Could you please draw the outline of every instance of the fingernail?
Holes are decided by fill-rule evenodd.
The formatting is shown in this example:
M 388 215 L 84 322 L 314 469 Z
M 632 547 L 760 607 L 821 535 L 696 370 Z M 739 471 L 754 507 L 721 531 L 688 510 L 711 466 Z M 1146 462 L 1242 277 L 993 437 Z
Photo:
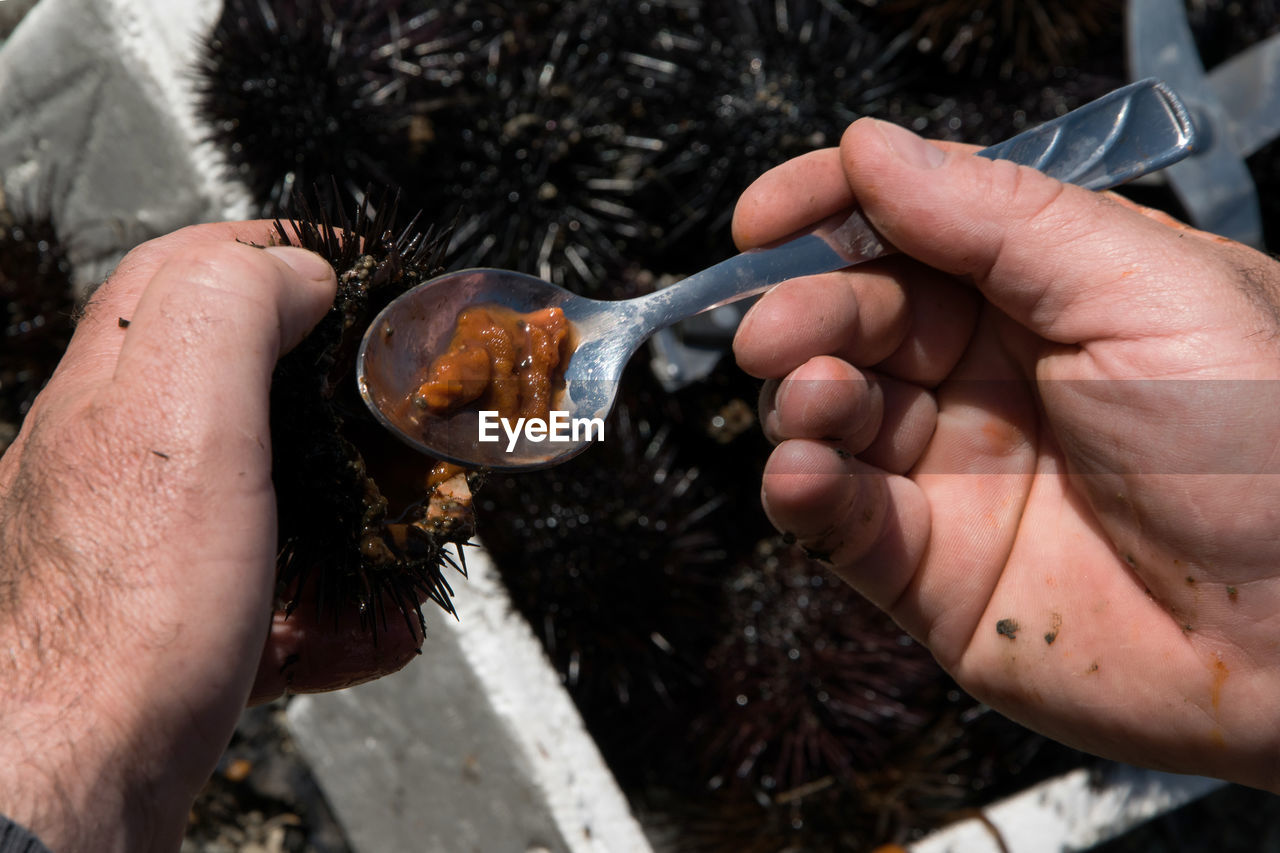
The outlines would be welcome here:
M 774 392 L 774 409 L 778 410 L 786 407 L 786 400 L 789 395 L 789 392 L 792 386 L 792 380 L 788 377 L 779 381 Z
M 895 124 L 877 120 L 875 124 L 892 151 L 907 164 L 915 168 L 924 169 L 933 169 L 939 167 L 945 159 L 945 152 L 908 130 Z
M 289 246 L 270 246 L 263 250 L 285 263 L 303 278 L 318 281 L 325 281 L 333 277 L 335 273 L 330 265 L 316 253 L 301 248 Z

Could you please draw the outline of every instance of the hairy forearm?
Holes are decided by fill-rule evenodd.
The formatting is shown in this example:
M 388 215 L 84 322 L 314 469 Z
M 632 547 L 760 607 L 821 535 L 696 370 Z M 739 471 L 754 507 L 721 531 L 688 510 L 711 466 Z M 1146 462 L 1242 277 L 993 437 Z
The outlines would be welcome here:
M 0 812 L 32 831 L 52 850 L 62 853 L 81 851 L 129 851 L 177 849 L 190 799 L 187 788 L 166 777 L 171 768 L 157 760 L 166 737 L 163 727 L 147 723 L 103 666 L 105 638 L 95 635 L 92 623 L 111 616 L 87 611 L 93 610 L 58 585 L 28 581 L 25 586 L 26 607 L 0 611 L 0 758 Z
M 15 707 L 6 702 L 0 727 L 0 812 L 33 831 L 51 850 L 67 853 L 78 851 L 138 851 L 176 849 L 181 837 L 181 818 L 185 811 L 179 806 L 177 815 L 163 816 L 167 798 L 156 786 L 142 781 L 130 751 L 114 742 L 114 734 L 78 721 L 81 712 L 74 705 L 58 708 L 31 703 Z

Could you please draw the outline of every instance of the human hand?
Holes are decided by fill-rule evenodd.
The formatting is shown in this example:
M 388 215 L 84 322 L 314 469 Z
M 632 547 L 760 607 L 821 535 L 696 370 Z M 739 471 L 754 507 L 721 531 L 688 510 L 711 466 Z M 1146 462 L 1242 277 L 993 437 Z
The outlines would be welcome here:
M 270 243 L 272 223 L 256 222 L 188 228 L 136 248 L 93 297 L 62 362 L 0 463 L 0 649 L 0 809 L 59 851 L 177 849 L 191 802 L 212 771 L 246 703 L 293 690 L 333 689 L 398 669 L 413 656 L 421 638 L 395 624 L 374 646 L 352 619 L 318 628 L 299 610 L 287 620 L 273 616 L 276 524 L 268 423 L 268 390 L 275 362 L 323 316 L 335 295 L 334 271 L 317 256 L 296 248 L 259 249 L 236 241 Z
M 977 158 L 960 146 L 927 143 L 892 125 L 863 119 L 850 127 L 838 148 L 800 157 L 766 174 L 743 195 L 734 217 L 735 238 L 744 249 L 774 241 L 857 202 L 900 255 L 843 272 L 787 282 L 767 294 L 744 318 L 734 345 L 744 370 L 765 379 L 761 421 L 776 446 L 766 467 L 762 495 L 768 515 L 924 643 L 965 688 L 1004 713 L 1054 738 L 1101 755 L 1163 769 L 1204 773 L 1280 792 L 1280 535 L 1280 457 L 1280 265 L 1252 249 L 1193 230 L 1124 201 L 1060 184 L 1028 168 Z

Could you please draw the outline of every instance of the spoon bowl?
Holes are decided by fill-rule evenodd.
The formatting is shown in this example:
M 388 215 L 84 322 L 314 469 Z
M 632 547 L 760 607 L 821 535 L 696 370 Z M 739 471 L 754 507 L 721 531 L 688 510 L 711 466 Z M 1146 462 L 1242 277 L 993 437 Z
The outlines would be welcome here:
M 392 301 L 372 322 L 357 355 L 358 389 L 377 419 L 410 446 L 447 461 L 499 470 L 537 468 L 561 462 L 584 450 L 595 437 L 584 435 L 585 423 L 608 416 L 622 369 L 643 340 L 626 332 L 642 320 L 636 300 L 609 302 L 582 297 L 542 279 L 514 271 L 478 268 L 451 272 L 414 287 Z M 424 371 L 448 346 L 460 313 L 471 305 L 499 304 L 522 314 L 558 306 L 571 326 L 573 351 L 552 402 L 551 411 L 571 437 L 561 442 L 556 435 L 534 441 L 522 429 L 514 441 L 499 422 L 488 427 L 481 441 L 480 412 L 465 406 L 439 416 L 406 404 L 423 380 Z M 579 441 L 572 440 L 574 421 L 579 421 Z
M 839 270 L 895 251 L 856 209 L 825 220 L 780 245 L 742 253 L 657 292 L 632 300 L 602 301 L 579 296 L 536 277 L 508 270 L 472 269 L 449 273 L 424 283 L 397 297 L 376 317 L 364 336 L 357 360 L 358 389 L 378 420 L 409 445 L 429 455 L 460 464 L 501 470 L 545 467 L 567 460 L 600 439 L 626 363 L 652 333 L 695 314 L 760 293 L 787 279 Z M 431 363 L 447 349 L 462 310 L 478 305 L 498 305 L 523 314 L 558 306 L 570 324 L 571 349 L 558 391 L 540 428 L 510 418 L 505 424 L 468 406 L 438 416 L 410 404 Z M 1176 162 L 1195 150 L 1195 131 L 1186 108 L 1162 82 L 1146 80 L 1128 85 L 1059 118 L 981 151 L 976 155 L 1031 166 L 1059 180 L 1095 190 L 1106 189 Z

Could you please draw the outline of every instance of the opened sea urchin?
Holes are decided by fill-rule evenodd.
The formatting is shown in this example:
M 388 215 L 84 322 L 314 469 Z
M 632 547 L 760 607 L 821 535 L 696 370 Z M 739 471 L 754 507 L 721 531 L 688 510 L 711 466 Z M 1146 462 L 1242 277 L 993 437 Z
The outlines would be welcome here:
M 274 476 L 279 504 L 279 572 L 281 589 L 291 608 L 313 595 L 320 610 L 336 614 L 354 605 L 365 628 L 385 628 L 389 615 L 399 614 L 419 633 L 425 628 L 419 602 L 429 599 L 452 614 L 451 589 L 441 570 L 455 564 L 445 545 L 466 543 L 473 529 L 469 474 L 454 466 L 435 462 L 400 445 L 377 424 L 358 395 L 354 377 L 355 355 L 362 335 L 376 313 L 395 296 L 438 272 L 442 235 L 391 230 L 395 205 L 387 205 L 379 215 L 334 221 L 305 214 L 303 223 L 277 224 L 279 242 L 316 251 L 334 266 L 339 280 L 337 298 L 326 316 L 304 341 L 279 362 L 272 385 L 271 412 Z

